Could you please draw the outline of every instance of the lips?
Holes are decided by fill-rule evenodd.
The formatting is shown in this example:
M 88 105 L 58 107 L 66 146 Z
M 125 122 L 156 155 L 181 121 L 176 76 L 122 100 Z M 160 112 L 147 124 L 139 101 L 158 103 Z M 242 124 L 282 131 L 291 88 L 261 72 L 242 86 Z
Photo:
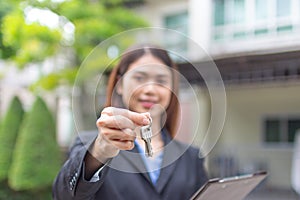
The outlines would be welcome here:
M 149 109 L 154 105 L 155 105 L 155 102 L 151 101 L 144 100 L 139 102 L 141 103 L 141 104 L 144 108 Z

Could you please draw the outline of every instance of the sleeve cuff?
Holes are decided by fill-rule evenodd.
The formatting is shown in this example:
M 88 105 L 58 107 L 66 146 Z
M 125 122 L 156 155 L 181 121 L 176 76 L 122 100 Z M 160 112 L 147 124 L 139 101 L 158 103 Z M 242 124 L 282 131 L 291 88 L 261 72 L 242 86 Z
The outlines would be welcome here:
M 89 182 L 93 183 L 91 182 L 96 182 L 100 180 L 100 174 L 103 169 L 108 165 L 109 161 L 107 162 L 101 167 L 96 171 L 90 180 L 85 180 L 85 181 Z M 83 162 L 83 171 L 82 173 L 84 178 L 85 166 L 85 162 Z

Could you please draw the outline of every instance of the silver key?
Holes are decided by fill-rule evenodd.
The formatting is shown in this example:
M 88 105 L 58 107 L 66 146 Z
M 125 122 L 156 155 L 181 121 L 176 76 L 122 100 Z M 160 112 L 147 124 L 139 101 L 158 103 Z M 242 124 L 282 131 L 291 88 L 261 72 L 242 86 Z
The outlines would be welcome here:
M 151 127 L 152 123 L 152 119 L 150 117 L 150 124 L 145 126 L 142 126 L 140 130 L 141 137 L 142 139 L 145 143 L 145 154 L 147 157 L 151 157 L 153 156 L 153 152 L 151 144 L 152 132 Z

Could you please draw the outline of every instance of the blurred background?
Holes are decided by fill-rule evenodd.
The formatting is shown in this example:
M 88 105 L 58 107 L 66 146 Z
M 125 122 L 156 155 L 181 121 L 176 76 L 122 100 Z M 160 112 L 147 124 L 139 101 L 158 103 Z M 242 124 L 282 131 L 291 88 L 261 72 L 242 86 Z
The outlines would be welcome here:
M 86 73 L 76 80 L 77 73 L 84 60 L 98 44 L 117 34 L 134 28 L 157 27 L 172 29 L 180 33 L 178 37 L 163 36 L 169 49 L 179 52 L 190 62 L 177 60 L 180 72 L 193 87 L 193 91 L 189 90 L 182 84 L 180 98 L 183 118 L 187 119 L 180 129 L 180 139 L 184 141 L 194 140 L 194 145 L 201 146 L 201 138 L 193 138 L 194 123 L 199 123 L 199 135 L 204 134 L 210 124 L 211 110 L 211 98 L 203 79 L 196 69 L 206 68 L 208 60 L 213 59 L 222 77 L 226 91 L 227 109 L 224 127 L 220 138 L 205 160 L 210 177 L 224 177 L 244 174 L 262 170 L 268 171 L 269 176 L 249 195 L 248 199 L 298 199 L 299 185 L 299 164 L 300 155 L 296 137 L 300 129 L 300 0 L 127 0 L 0 0 L 0 112 L 1 116 L 0 137 L 0 144 L 5 150 L 0 151 L 0 199 L 50 199 L 51 182 L 65 159 L 64 155 L 77 133 L 73 112 L 79 113 L 83 129 L 95 129 L 96 116 L 90 106 L 83 103 L 90 99 L 96 99 L 95 109 L 100 111 L 105 95 L 105 87 L 100 85 L 95 94 L 90 88 L 95 74 L 103 74 L 103 83 L 109 71 L 106 64 L 118 56 L 126 41 L 119 42 L 104 49 L 105 53 L 87 67 Z M 27 171 L 34 164 L 47 162 L 50 158 L 59 162 L 50 169 L 54 172 L 47 175 L 45 179 L 37 172 L 34 180 L 24 183 L 16 178 L 16 174 L 29 174 L 25 179 L 34 176 Z M 38 138 L 30 147 L 41 154 L 23 163 L 18 161 L 28 157 L 28 153 L 20 153 L 32 135 Z M 202 47 L 204 51 L 200 52 L 191 44 L 190 40 Z M 53 143 L 47 151 L 41 150 L 49 140 Z M 45 137 L 44 129 L 49 129 L 53 139 Z M 39 122 L 45 117 L 45 121 L 53 120 L 52 124 Z M 196 105 L 200 105 L 200 113 L 193 110 Z M 191 96 L 196 90 L 197 102 Z M 17 111 L 12 108 L 20 107 Z

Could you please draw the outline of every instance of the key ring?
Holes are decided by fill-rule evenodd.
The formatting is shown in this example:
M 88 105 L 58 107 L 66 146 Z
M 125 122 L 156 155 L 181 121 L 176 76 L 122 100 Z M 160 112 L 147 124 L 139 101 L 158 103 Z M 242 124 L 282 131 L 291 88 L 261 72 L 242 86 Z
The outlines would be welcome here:
M 152 125 L 152 119 L 149 115 L 149 119 L 150 123 L 146 126 L 148 127 L 151 127 Z

